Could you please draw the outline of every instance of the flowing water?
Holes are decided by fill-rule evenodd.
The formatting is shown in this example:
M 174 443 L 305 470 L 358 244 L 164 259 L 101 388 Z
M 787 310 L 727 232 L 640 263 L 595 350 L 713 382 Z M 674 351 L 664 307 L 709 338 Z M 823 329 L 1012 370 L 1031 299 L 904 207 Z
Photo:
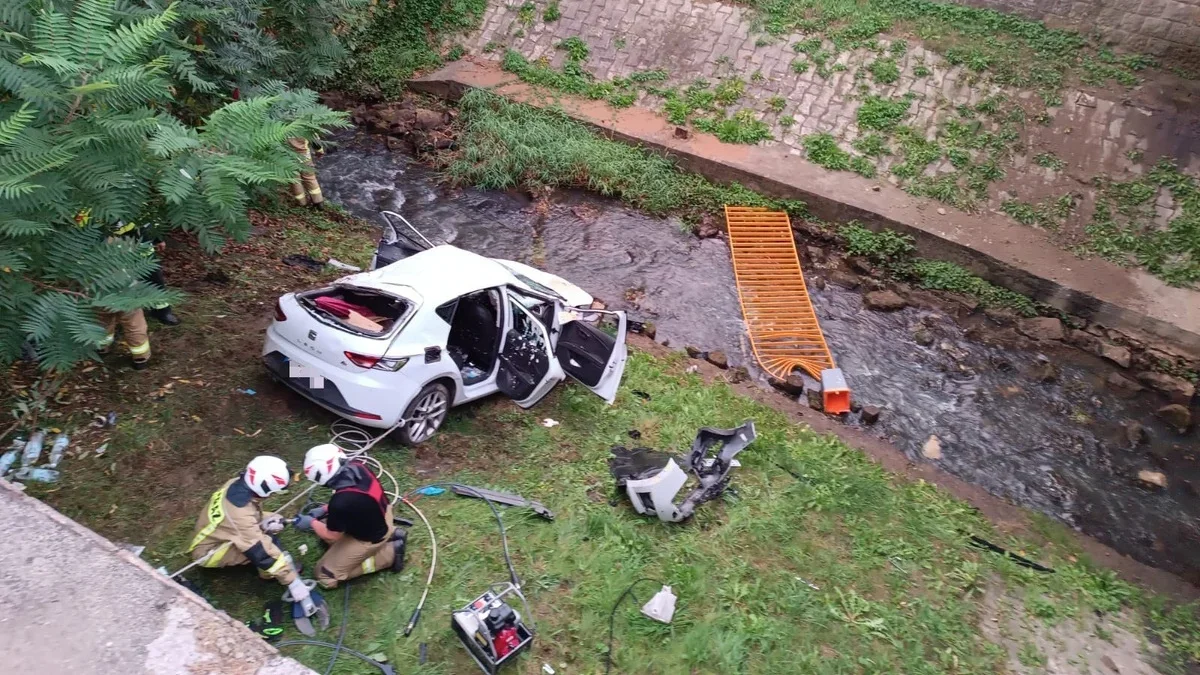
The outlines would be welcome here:
M 864 310 L 860 294 L 831 285 L 812 294 L 827 340 L 859 403 L 880 405 L 885 411 L 874 429 L 916 461 L 926 461 L 921 449 L 932 434 L 940 439 L 940 467 L 999 496 L 1040 511 L 1145 562 L 1174 571 L 1194 581 L 1200 577 L 1200 502 L 1189 486 L 1200 485 L 1200 469 L 1190 454 L 1197 450 L 1196 431 L 1184 437 L 1158 423 L 1151 413 L 1161 402 L 1150 394 L 1128 401 L 1103 388 L 1106 367 L 1055 353 L 1061 375 L 1056 383 L 1042 384 L 1028 376 L 1038 363 L 1038 354 L 983 345 L 965 338 L 963 329 L 942 312 L 911 308 L 886 314 Z M 499 191 L 451 190 L 439 184 L 436 175 L 403 154 L 388 151 L 375 136 L 345 134 L 341 146 L 318 161 L 319 178 L 327 196 L 357 216 L 379 223 L 378 210 L 399 211 L 430 238 L 495 257 L 525 261 L 577 283 L 610 306 L 655 322 L 660 341 L 726 351 L 732 363 L 754 367 L 746 343 L 727 245 L 720 239 L 699 240 L 683 232 L 677 222 L 650 217 L 610 200 L 569 192 L 541 211 L 524 197 Z M 1133 479 L 1141 468 L 1165 471 L 1170 488 L 1152 492 L 1136 486 Z M 1151 440 L 1136 450 L 1130 448 L 1121 424 L 1135 420 L 1145 425 Z M 931 346 L 918 346 L 910 337 L 919 323 L 937 336 Z

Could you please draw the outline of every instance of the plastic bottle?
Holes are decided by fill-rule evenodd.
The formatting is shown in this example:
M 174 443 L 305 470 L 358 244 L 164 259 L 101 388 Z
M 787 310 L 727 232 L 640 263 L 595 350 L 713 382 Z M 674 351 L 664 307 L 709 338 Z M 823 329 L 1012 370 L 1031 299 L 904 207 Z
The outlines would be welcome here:
M 20 455 L 20 451 L 17 449 L 12 449 L 0 456 L 0 477 L 3 477 L 10 469 Z
M 44 465 L 49 468 L 53 468 L 57 467 L 61 460 L 69 443 L 69 436 L 64 433 L 60 433 L 56 438 L 51 448 L 47 464 Z
M 60 474 L 57 470 L 45 468 L 37 468 L 26 466 L 20 469 L 15 475 L 15 479 L 19 481 L 34 481 L 51 483 L 56 482 L 59 478 Z
M 38 430 L 33 433 L 28 441 L 25 445 L 22 457 L 22 467 L 31 467 L 36 464 L 42 452 L 45 435 L 44 430 Z

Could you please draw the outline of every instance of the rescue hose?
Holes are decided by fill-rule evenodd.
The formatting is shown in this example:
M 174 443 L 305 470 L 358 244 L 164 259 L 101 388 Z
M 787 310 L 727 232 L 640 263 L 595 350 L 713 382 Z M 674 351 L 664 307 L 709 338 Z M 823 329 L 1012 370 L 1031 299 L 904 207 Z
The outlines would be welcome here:
M 181 568 L 175 572 L 167 575 L 167 578 L 173 578 L 191 569 L 208 561 L 213 556 L 217 549 L 213 549 L 199 559 L 192 562 Z
M 418 515 L 427 528 L 431 540 L 432 556 L 430 567 L 424 590 L 420 599 L 404 630 L 403 636 L 407 637 L 411 634 L 419 620 L 422 609 L 430 590 L 437 562 L 437 542 L 431 524 L 421 511 L 406 497 L 402 497 L 401 501 Z

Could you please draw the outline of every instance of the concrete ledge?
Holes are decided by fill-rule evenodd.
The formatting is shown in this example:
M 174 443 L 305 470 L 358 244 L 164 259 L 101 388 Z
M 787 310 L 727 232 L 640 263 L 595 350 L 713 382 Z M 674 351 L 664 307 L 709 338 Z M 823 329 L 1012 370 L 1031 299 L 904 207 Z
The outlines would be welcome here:
M 76 675 L 145 674 L 150 675 L 212 673 L 227 675 L 314 675 L 310 668 L 282 655 L 253 632 L 151 568 L 144 561 L 37 500 L 22 494 L 13 484 L 0 479 L 0 529 L 6 536 L 0 551 L 0 649 L 5 673 L 71 673 Z
M 1109 327 L 1162 340 L 1200 359 L 1200 292 L 1171 287 L 1141 270 L 1126 269 L 1098 259 L 1082 260 L 1056 246 L 1038 231 L 994 214 L 967 214 L 948 207 L 939 215 L 937 202 L 914 197 L 887 183 L 866 179 L 848 172 L 831 172 L 777 146 L 749 146 L 725 144 L 708 134 L 693 133 L 690 139 L 676 139 L 673 126 L 654 112 L 636 107 L 616 111 L 605 103 L 555 95 L 552 100 L 575 119 L 589 125 L 609 137 L 668 156 L 684 168 L 719 182 L 737 182 L 767 195 L 804 200 L 817 218 L 834 221 L 858 220 L 872 229 L 888 228 L 913 236 L 921 255 L 957 263 L 988 281 L 1024 294 L 1059 309 Z M 457 61 L 436 72 L 409 82 L 412 89 L 455 101 L 471 88 L 487 88 L 514 100 L 545 108 L 548 95 L 525 84 L 493 64 L 468 60 Z

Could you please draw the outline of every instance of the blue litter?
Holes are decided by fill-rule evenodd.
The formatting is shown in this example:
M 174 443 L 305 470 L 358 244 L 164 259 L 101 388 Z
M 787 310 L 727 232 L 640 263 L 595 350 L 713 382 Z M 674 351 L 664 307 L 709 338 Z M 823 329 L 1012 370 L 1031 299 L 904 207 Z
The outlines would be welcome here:
M 428 486 L 415 491 L 419 494 L 427 496 L 434 496 L 439 495 L 445 493 L 445 489 L 438 487 L 432 486 Z
M 247 395 L 252 396 L 256 395 L 256 391 L 253 389 L 237 389 L 238 392 Z

